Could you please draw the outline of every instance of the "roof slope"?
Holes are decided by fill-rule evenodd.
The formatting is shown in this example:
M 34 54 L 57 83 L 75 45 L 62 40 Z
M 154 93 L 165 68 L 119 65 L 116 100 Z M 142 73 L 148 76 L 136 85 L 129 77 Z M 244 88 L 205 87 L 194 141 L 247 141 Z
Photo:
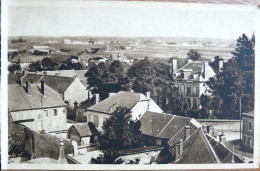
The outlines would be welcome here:
M 15 73 L 14 75 L 8 74 L 8 84 L 17 84 L 19 79 L 23 76 L 22 73 Z
M 252 111 L 244 112 L 243 115 L 244 115 L 252 117 L 254 117 L 254 110 L 250 110 Z
M 180 130 L 192 119 L 190 118 L 178 116 L 175 115 L 175 116 L 168 124 L 164 129 L 162 133 L 158 136 L 160 138 L 169 139 L 171 138 Z
M 24 88 L 17 84 L 11 84 L 9 85 L 8 86 L 8 107 L 10 111 L 28 110 L 33 109 L 42 108 L 53 107 L 64 106 L 66 105 L 61 98 L 58 93 L 46 85 L 44 87 L 44 96 L 42 96 L 39 85 L 35 84 L 30 84 L 29 87 L 29 91 L 27 94 L 24 89 Z
M 184 142 L 184 154 L 178 163 L 185 164 L 197 164 L 216 163 L 218 161 L 214 154 L 214 152 L 212 151 L 207 139 L 201 129 L 200 127 L 193 135 Z
M 26 75 L 21 78 L 23 79 L 21 79 L 23 83 L 27 82 L 27 81 L 31 83 L 37 83 L 40 79 L 42 76 L 41 75 L 37 75 L 33 73 L 30 73 L 26 74 Z
M 175 115 L 166 114 L 162 113 L 158 113 L 149 111 L 146 111 L 144 115 L 142 116 L 140 120 L 141 122 L 141 126 L 140 131 L 141 129 L 142 134 L 146 135 L 153 136 L 157 137 L 158 135 L 164 128 L 168 123 L 174 116 Z
M 74 80 L 74 78 L 66 77 L 50 76 L 46 75 L 42 77 L 41 80 L 44 80 L 45 85 L 46 84 L 57 92 L 60 93 L 64 93 L 69 86 L 71 85 Z
M 118 107 L 125 107 L 129 109 L 131 109 L 138 103 L 140 99 L 141 93 L 129 92 L 121 91 L 96 104 L 89 108 L 87 109 L 90 110 L 105 113 L 111 113 Z
M 87 122 L 89 123 L 81 123 L 73 125 L 72 127 L 76 127 L 75 128 L 78 132 L 81 137 L 89 136 L 93 135 L 97 135 L 98 133 L 97 129 L 95 127 L 92 122 Z

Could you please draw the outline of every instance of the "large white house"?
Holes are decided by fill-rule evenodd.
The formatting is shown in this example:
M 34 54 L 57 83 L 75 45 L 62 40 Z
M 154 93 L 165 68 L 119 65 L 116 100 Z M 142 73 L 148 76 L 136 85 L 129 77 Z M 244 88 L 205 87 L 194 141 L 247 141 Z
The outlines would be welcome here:
M 87 109 L 87 112 L 83 113 L 83 115 L 87 116 L 88 122 L 92 122 L 94 124 L 98 131 L 102 131 L 102 127 L 105 120 L 111 117 L 113 112 L 114 112 L 117 107 L 125 107 L 131 110 L 132 114 L 132 119 L 134 120 L 139 119 L 143 116 L 146 111 L 149 111 L 161 113 L 164 111 L 150 98 L 150 94 L 151 93 L 147 92 L 146 96 L 141 93 L 133 92 L 120 91 L 120 92 L 112 94 L 111 92 L 110 97 L 104 100 L 99 102 L 97 95 L 96 98 L 97 103 L 93 106 Z
M 8 108 L 14 123 L 18 123 L 22 124 L 35 131 L 41 131 L 50 132 L 61 131 L 66 129 L 66 122 L 67 114 L 66 105 L 63 101 L 59 94 L 48 86 L 46 86 L 43 81 L 39 84 L 31 84 L 27 82 L 25 86 L 22 86 L 18 84 L 8 84 Z

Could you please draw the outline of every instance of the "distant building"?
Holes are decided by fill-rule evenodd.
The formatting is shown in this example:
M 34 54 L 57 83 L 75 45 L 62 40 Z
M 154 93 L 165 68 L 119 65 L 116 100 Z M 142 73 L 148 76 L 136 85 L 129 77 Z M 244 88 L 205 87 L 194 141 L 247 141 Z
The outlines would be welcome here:
M 123 54 L 110 54 L 110 55 L 109 59 L 115 61 L 113 60 L 117 60 L 123 63 L 132 64 L 134 60 L 132 59 L 128 59 L 127 56 L 126 56 Z
M 99 101 L 99 97 L 97 93 L 96 96 L 96 104 L 93 106 L 87 109 L 87 112 L 84 112 L 83 115 L 87 116 L 88 121 L 93 123 L 97 129 L 98 131 L 102 131 L 102 128 L 104 121 L 110 117 L 117 107 L 125 107 L 129 109 L 131 109 L 132 115 L 132 119 L 140 119 L 145 112 L 148 111 L 158 112 L 161 113 L 162 109 L 150 98 L 150 94 L 151 93 L 147 92 L 146 96 L 141 93 L 132 92 L 120 91 L 120 92 L 113 94 L 111 92 L 110 97 L 100 102 Z
M 175 88 L 177 88 L 179 94 L 186 98 L 190 109 L 197 110 L 199 109 L 200 103 L 199 99 L 202 94 L 209 94 L 208 92 L 209 88 L 206 83 L 208 81 L 210 77 L 214 77 L 216 75 L 213 69 L 209 65 L 207 61 L 190 61 L 182 67 L 178 69 L 177 68 L 177 61 L 175 58 L 172 62 L 171 68 L 170 70 L 172 74 L 173 79 L 172 83 Z
M 93 123 L 89 122 L 87 123 L 83 123 L 75 124 L 70 127 L 68 131 L 68 138 L 72 140 L 76 141 L 78 146 L 88 146 L 92 144 L 95 144 L 98 138 L 98 132 Z
M 98 64 L 103 62 L 104 63 L 109 60 L 105 57 L 94 57 L 96 58 L 92 58 L 88 60 L 88 64 L 92 63 L 98 65 Z
M 253 111 L 246 112 L 242 114 L 243 125 L 242 134 L 242 138 L 243 138 L 242 142 L 244 146 L 249 148 L 252 149 L 253 149 L 254 143 L 254 111 L 252 110 Z
M 66 105 L 61 98 L 58 93 L 48 86 L 42 82 L 39 84 L 31 84 L 27 82 L 24 87 L 17 84 L 8 84 L 8 96 L 9 94 L 8 103 L 8 107 L 14 122 L 16 123 L 20 123 L 35 131 L 40 131 L 51 132 L 65 130 L 66 128 L 66 121 L 67 114 Z
M 36 50 L 40 52 L 45 52 L 50 53 L 49 47 L 47 46 L 33 46 L 32 49 L 31 49 L 28 51 L 34 53 Z

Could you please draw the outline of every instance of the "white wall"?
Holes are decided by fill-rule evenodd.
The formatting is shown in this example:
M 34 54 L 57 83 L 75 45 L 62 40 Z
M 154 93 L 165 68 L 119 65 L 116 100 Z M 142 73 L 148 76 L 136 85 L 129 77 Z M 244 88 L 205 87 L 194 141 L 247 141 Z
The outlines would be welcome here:
M 65 130 L 66 128 L 66 122 L 67 124 L 66 116 L 67 114 L 66 107 L 60 107 L 56 108 L 40 109 L 21 111 L 11 112 L 11 115 L 13 119 L 13 121 L 16 121 L 28 119 L 34 119 L 34 121 L 32 122 L 24 122 L 23 125 L 24 125 L 31 129 L 35 131 L 41 131 L 44 129 L 46 132 L 57 131 Z M 54 116 L 54 109 L 57 109 L 57 116 Z
M 86 90 L 86 88 L 81 82 L 79 79 L 80 78 L 76 78 L 73 82 L 67 89 L 64 93 L 64 101 L 68 101 L 70 106 L 73 106 L 75 101 L 75 99 L 78 103 L 78 104 L 88 99 L 88 90 Z

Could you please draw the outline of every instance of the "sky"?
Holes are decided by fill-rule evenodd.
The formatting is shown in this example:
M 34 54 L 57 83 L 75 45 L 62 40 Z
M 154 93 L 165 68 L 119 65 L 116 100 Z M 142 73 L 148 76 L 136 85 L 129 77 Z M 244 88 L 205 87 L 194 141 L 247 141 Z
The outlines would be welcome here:
M 72 3 L 63 3 L 62 5 L 56 1 L 45 3 L 40 3 L 36 4 L 30 3 L 14 3 L 8 6 L 8 36 L 53 36 L 57 37 L 68 36 L 106 36 L 129 37 L 188 37 L 209 38 L 232 39 L 236 38 L 243 33 L 250 35 L 255 31 L 254 18 L 255 8 L 246 8 L 242 6 L 220 5 L 216 5 L 202 6 L 196 5 L 169 3 L 164 3 L 122 2 L 91 2 Z

